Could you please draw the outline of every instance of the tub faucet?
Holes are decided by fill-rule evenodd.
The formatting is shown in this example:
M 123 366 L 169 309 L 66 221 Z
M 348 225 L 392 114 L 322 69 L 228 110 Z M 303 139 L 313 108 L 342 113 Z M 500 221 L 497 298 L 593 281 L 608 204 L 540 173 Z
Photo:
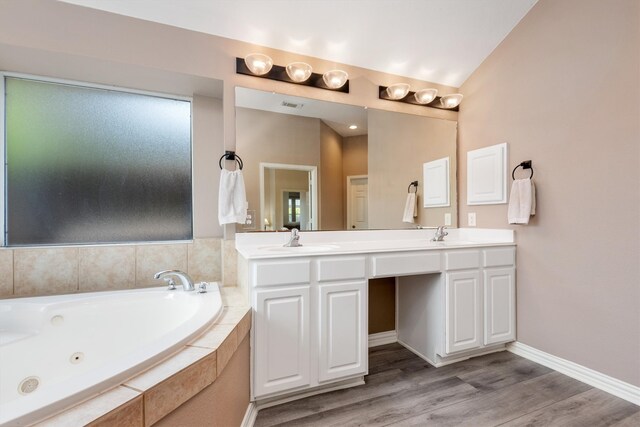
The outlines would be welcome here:
M 175 284 L 174 278 L 177 278 L 181 283 L 183 287 L 184 291 L 194 291 L 195 287 L 193 282 L 191 278 L 187 273 L 177 270 L 167 270 L 156 273 L 154 276 L 155 279 L 163 279 L 168 283 L 170 291 L 171 290 L 175 289 Z
M 438 226 L 435 233 L 434 237 L 430 240 L 437 242 L 440 241 L 444 241 L 444 237 L 448 235 L 448 234 L 449 233 L 444 231 L 446 227 L 444 226 Z
M 294 228 L 291 231 L 291 235 L 289 240 L 285 245 L 284 243 L 284 247 L 298 247 L 303 245 L 299 243 L 299 241 L 300 237 L 298 229 Z

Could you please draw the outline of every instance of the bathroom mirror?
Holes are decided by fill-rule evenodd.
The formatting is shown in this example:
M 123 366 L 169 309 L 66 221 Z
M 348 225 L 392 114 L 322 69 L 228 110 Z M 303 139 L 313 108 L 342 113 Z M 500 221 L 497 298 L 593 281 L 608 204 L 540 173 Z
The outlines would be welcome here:
M 418 225 L 431 227 L 444 224 L 449 217 L 452 226 L 457 226 L 456 165 L 456 122 L 422 116 L 386 111 L 237 87 L 236 92 L 236 151 L 245 164 L 243 169 L 251 224 L 237 226 L 238 232 L 283 230 L 294 228 L 305 230 L 337 230 L 414 228 Z M 423 169 L 425 163 L 448 157 L 449 169 L 450 202 L 448 206 L 424 207 L 422 198 L 424 194 Z M 412 223 L 402 222 L 409 184 L 418 180 L 417 216 Z

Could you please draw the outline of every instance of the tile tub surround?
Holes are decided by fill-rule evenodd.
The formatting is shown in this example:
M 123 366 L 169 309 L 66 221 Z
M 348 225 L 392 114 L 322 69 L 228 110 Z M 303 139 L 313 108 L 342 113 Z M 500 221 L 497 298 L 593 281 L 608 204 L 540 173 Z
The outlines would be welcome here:
M 153 279 L 153 274 L 163 269 L 177 269 L 185 271 L 190 274 L 194 281 L 223 282 L 223 264 L 231 269 L 224 282 L 224 286 L 235 286 L 235 264 L 232 269 L 229 262 L 224 263 L 224 256 L 236 260 L 234 245 L 227 244 L 223 252 L 223 240 L 219 238 L 195 239 L 192 243 L 132 244 L 64 247 L 16 248 L 0 248 L 0 299 L 21 296 L 34 296 L 83 292 L 106 291 L 157 286 L 162 286 L 164 282 Z
M 144 372 L 101 394 L 37 424 L 42 427 L 93 426 L 123 425 L 132 426 L 150 426 L 160 420 L 208 386 L 214 383 L 249 332 L 251 324 L 251 311 L 248 305 L 229 305 L 246 299 L 238 288 L 221 288 L 224 307 L 223 313 L 213 326 L 178 352 Z

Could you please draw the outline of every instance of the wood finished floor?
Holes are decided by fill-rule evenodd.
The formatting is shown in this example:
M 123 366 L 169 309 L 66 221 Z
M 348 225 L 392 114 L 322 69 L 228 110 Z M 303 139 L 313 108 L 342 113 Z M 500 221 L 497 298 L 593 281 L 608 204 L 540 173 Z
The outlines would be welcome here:
M 397 343 L 369 349 L 369 375 L 365 377 L 365 385 L 306 398 L 259 411 L 255 427 L 280 426 L 483 426 L 595 426 L 640 427 L 640 407 L 506 351 L 479 357 L 436 369 Z

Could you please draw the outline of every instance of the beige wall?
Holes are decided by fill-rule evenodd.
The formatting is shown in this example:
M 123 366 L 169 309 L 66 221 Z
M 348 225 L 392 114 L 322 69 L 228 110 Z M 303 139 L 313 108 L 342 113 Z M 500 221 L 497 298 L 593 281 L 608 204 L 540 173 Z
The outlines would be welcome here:
M 635 0 L 540 0 L 514 30 L 460 88 L 465 97 L 461 106 L 459 137 L 461 224 L 466 225 L 467 212 L 476 212 L 478 227 L 507 227 L 507 205 L 466 206 L 466 154 L 469 150 L 504 142 L 509 144 L 510 169 L 523 160 L 532 159 L 537 187 L 537 214 L 528 226 L 515 226 L 518 249 L 517 263 L 518 341 L 640 387 L 640 129 L 639 2 Z
M 418 116 L 378 111 L 369 109 L 368 116 L 369 227 L 373 229 L 402 228 L 409 228 L 413 225 L 401 222 L 409 184 L 416 179 L 419 183 L 418 192 L 418 215 L 415 222 L 424 226 L 436 226 L 444 224 L 444 213 L 451 213 L 454 224 L 457 216 L 456 199 L 456 122 L 429 119 Z M 450 194 L 451 206 L 444 208 L 430 208 L 426 209 L 422 207 L 422 196 L 424 187 L 423 176 L 423 163 L 444 157 L 450 157 Z
M 369 310 L 368 327 L 369 334 L 371 334 L 395 330 L 395 278 L 381 278 L 377 279 L 370 279 L 368 282 L 368 306 Z
M 368 148 L 367 135 L 358 135 L 360 136 L 347 137 L 343 138 L 343 164 L 342 177 L 343 199 L 343 217 L 346 222 L 347 216 L 347 176 L 367 175 L 368 171 Z M 345 227 L 348 227 L 345 221 Z
M 325 123 L 321 122 L 321 148 L 320 191 L 320 199 L 319 203 L 320 213 L 320 220 L 319 225 L 321 230 L 344 230 L 343 201 L 342 169 L 343 167 L 343 138 Z
M 317 119 L 244 108 L 237 108 L 237 139 L 238 152 L 244 162 L 243 174 L 246 186 L 249 209 L 255 209 L 258 216 L 264 220 L 264 215 L 260 216 L 260 186 L 259 167 L 260 163 L 274 163 L 313 166 L 318 168 L 319 179 L 321 179 L 320 129 L 321 121 Z M 243 228 L 238 226 L 239 232 Z

